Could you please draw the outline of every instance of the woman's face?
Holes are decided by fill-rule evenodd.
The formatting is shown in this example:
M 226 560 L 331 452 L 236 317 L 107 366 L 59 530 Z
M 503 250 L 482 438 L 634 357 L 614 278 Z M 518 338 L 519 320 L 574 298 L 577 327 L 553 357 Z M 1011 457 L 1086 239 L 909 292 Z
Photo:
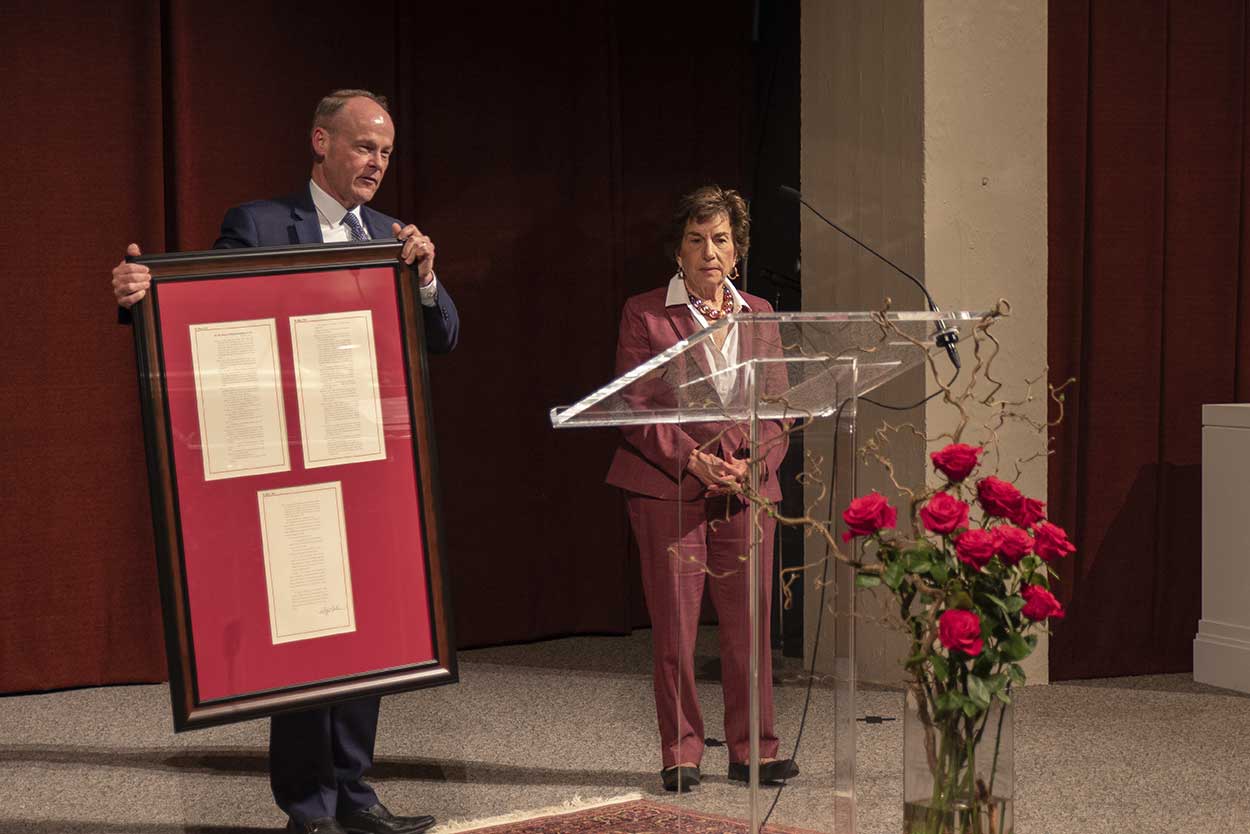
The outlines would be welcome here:
M 678 254 L 677 259 L 687 278 L 696 289 L 713 289 L 723 282 L 732 270 L 736 261 L 736 252 L 730 222 L 726 212 L 720 212 L 702 222 L 692 219 L 687 223 Z

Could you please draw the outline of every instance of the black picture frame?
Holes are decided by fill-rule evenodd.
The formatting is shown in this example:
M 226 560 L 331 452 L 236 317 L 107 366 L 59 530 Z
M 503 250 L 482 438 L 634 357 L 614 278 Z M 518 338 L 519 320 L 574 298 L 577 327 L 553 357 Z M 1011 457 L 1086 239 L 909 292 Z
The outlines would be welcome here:
M 399 258 L 401 244 L 390 240 L 348 243 L 216 250 L 135 257 L 129 260 L 149 266 L 152 279 L 148 296 L 132 308 L 140 395 L 174 728 L 178 732 L 257 718 L 356 699 L 458 682 L 450 591 L 440 509 L 439 484 L 423 319 L 413 273 Z M 223 698 L 206 699 L 199 696 L 195 658 L 197 638 L 192 621 L 176 463 L 165 360 L 167 340 L 186 335 L 161 332 L 162 289 L 181 282 L 226 279 L 245 283 L 254 278 L 295 273 L 337 272 L 378 267 L 392 269 L 415 462 L 417 506 L 388 506 L 387 512 L 420 514 L 421 552 L 395 558 L 423 558 L 432 658 L 428 661 L 311 681 Z

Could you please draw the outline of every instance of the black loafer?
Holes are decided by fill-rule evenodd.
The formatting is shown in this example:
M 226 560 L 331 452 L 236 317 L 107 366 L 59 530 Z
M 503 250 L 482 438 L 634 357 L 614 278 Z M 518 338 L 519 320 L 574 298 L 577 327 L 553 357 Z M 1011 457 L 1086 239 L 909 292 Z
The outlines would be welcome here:
M 309 820 L 302 823 L 297 822 L 293 819 L 289 819 L 285 830 L 290 834 L 346 834 L 335 818 L 331 817 L 322 817 Z
M 675 766 L 661 771 L 662 782 L 665 790 L 672 792 L 690 792 L 692 788 L 700 784 L 701 778 L 700 770 L 697 766 L 693 767 L 683 766 Z
M 419 834 L 434 825 L 436 819 L 427 815 L 407 817 L 393 815 L 386 807 L 379 803 L 369 808 L 354 811 L 339 817 L 338 822 L 348 834 Z
M 759 780 L 761 784 L 776 783 L 799 775 L 799 766 L 791 759 L 779 759 L 768 762 L 761 762 L 759 766 Z M 728 768 L 728 780 L 749 783 L 749 763 L 731 763 Z

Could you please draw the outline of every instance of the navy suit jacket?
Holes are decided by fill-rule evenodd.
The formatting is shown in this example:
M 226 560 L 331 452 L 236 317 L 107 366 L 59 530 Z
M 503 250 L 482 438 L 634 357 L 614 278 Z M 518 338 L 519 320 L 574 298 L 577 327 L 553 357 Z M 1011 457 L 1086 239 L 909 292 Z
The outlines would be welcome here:
M 249 202 L 228 210 L 223 220 L 219 237 L 212 248 L 232 248 L 323 243 L 317 211 L 308 186 L 303 191 L 286 198 Z M 450 296 L 440 282 L 434 307 L 421 305 L 428 350 L 433 353 L 447 353 L 457 344 L 459 325 L 458 312 Z M 401 222 L 367 206 L 361 206 L 360 213 L 370 237 L 376 240 L 393 239 L 392 224 Z

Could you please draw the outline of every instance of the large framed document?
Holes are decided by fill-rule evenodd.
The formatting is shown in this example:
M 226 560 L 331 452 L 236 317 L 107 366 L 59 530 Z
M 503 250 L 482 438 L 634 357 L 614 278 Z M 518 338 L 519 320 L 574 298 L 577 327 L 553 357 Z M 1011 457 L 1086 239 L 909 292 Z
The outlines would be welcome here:
M 181 731 L 374 695 L 454 682 L 457 676 L 439 505 L 424 333 L 414 276 L 398 258 L 401 244 L 389 241 L 195 252 L 135 258 L 153 272 L 149 296 L 133 308 L 139 375 L 174 724 Z

